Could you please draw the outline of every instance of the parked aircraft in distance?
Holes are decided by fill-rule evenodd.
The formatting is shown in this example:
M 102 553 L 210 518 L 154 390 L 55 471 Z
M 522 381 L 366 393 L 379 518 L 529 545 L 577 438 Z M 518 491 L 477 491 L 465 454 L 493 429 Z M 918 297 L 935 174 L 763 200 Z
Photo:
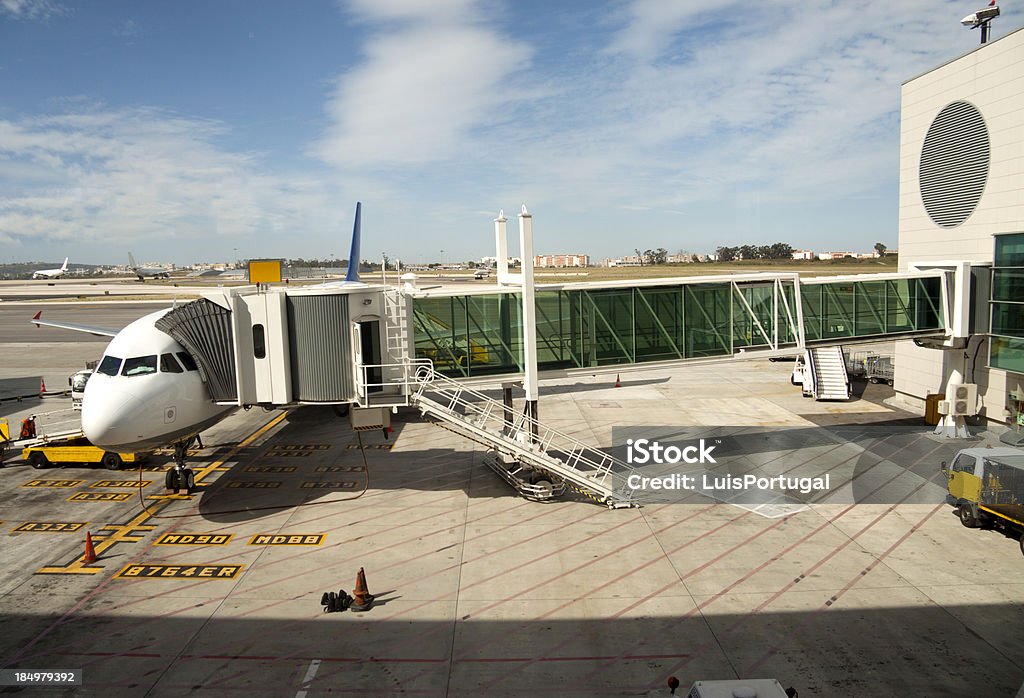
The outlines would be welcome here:
M 34 279 L 44 278 L 49 279 L 61 278 L 67 271 L 69 258 L 67 256 L 60 268 L 37 270 L 33 272 L 32 277 Z
M 162 267 L 146 267 L 137 265 L 137 264 L 131 252 L 128 252 L 131 271 L 136 274 L 140 281 L 145 281 L 146 276 L 157 278 L 169 278 L 169 270 Z

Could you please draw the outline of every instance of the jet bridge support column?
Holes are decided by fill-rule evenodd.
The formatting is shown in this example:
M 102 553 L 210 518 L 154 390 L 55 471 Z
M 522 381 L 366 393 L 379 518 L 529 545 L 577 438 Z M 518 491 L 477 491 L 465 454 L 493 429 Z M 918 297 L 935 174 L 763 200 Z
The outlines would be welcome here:
M 506 224 L 507 220 L 502 210 L 495 220 L 495 235 L 499 285 L 510 286 L 519 286 L 522 290 L 522 328 L 524 387 L 526 394 L 526 403 L 525 412 L 531 419 L 531 435 L 536 438 L 538 434 L 538 399 L 539 395 L 537 371 L 536 320 L 533 262 L 532 217 L 524 204 L 519 215 L 520 237 L 521 274 L 509 274 L 507 261 L 508 249 Z
M 522 260 L 523 345 L 524 349 L 524 387 L 526 394 L 527 410 L 532 422 L 531 432 L 535 440 L 538 435 L 538 401 L 539 397 L 536 338 L 536 313 L 534 283 L 532 224 L 532 217 L 524 204 L 519 216 L 520 230 L 520 245 Z

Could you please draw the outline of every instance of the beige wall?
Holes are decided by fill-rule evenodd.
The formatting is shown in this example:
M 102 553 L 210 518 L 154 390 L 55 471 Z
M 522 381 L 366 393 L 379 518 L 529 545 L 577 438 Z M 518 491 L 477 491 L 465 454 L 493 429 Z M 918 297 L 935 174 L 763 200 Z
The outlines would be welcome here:
M 1024 232 L 1024 53 L 1024 30 L 1018 30 L 903 84 L 901 106 L 899 228 L 900 270 L 917 261 L 967 260 L 983 263 L 992 263 L 995 233 Z M 944 106 L 959 100 L 970 102 L 980 111 L 986 123 L 990 144 L 990 164 L 988 178 L 981 198 L 971 217 L 955 228 L 943 228 L 933 223 L 925 209 L 919 192 L 918 169 L 924 137 L 935 116 Z M 963 371 L 966 380 L 978 383 L 987 418 L 1002 421 L 1007 392 L 1024 381 L 1024 376 L 987 370 L 987 342 L 979 349 L 973 373 L 970 365 L 978 339 L 973 339 L 965 352 L 921 349 L 908 342 L 899 342 L 896 351 L 896 391 L 911 402 L 944 389 L 944 376 L 953 365 Z

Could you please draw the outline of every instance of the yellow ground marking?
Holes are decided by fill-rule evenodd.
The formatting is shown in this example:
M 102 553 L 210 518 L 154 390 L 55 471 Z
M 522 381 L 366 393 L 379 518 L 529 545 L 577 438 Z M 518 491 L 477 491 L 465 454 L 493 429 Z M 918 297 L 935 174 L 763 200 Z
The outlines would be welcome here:
M 149 496 L 148 500 L 160 500 L 149 504 L 146 510 L 141 511 L 125 525 L 108 525 L 101 527 L 108 535 L 94 537 L 94 549 L 98 557 L 102 557 L 102 553 L 119 542 L 139 542 L 142 538 L 133 534 L 153 530 L 155 526 L 143 524 L 176 499 L 192 499 L 188 496 L 172 496 Z M 240 451 L 265 434 L 285 419 L 287 413 L 283 412 L 255 431 L 235 446 L 223 457 L 194 472 L 196 483 L 216 471 Z M 91 567 L 84 564 L 84 551 L 82 556 L 65 566 L 52 566 L 40 568 L 35 574 L 95 574 L 102 571 L 102 567 Z

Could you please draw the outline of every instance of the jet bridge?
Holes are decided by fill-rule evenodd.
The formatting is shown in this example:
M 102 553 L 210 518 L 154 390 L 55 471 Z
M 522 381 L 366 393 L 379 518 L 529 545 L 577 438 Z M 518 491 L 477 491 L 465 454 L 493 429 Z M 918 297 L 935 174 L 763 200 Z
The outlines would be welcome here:
M 639 364 L 714 362 L 745 358 L 801 354 L 808 348 L 899 338 L 940 337 L 948 334 L 945 314 L 946 274 L 930 271 L 804 279 L 793 273 L 768 273 L 535 286 L 537 368 L 543 377 L 593 372 L 598 369 L 616 370 Z M 437 370 L 448 377 L 479 382 L 499 380 L 523 372 L 523 319 L 521 294 L 514 288 L 491 287 L 467 292 L 446 288 L 405 291 L 412 326 L 410 356 L 431 360 Z
M 632 471 L 627 465 L 541 423 L 533 412 L 515 416 L 508 405 L 472 390 L 471 383 L 504 383 L 524 375 L 524 338 L 530 318 L 524 322 L 523 293 L 515 287 L 492 286 L 464 291 L 462 286 L 423 289 L 354 283 L 291 288 L 241 287 L 208 292 L 203 299 L 172 310 L 156 325 L 184 345 L 196 360 L 212 398 L 220 404 L 278 406 L 296 404 L 348 404 L 358 408 L 412 405 L 452 430 L 487 446 L 492 451 L 485 462 L 526 496 L 544 500 L 568 486 L 609 506 L 631 506 L 626 488 L 615 486 Z M 536 362 L 541 377 L 620 370 L 637 364 L 668 366 L 795 354 L 810 349 L 891 338 L 940 338 L 949 334 L 946 317 L 947 273 L 925 270 L 906 273 L 801 279 L 796 273 L 766 273 L 535 286 L 534 291 Z

